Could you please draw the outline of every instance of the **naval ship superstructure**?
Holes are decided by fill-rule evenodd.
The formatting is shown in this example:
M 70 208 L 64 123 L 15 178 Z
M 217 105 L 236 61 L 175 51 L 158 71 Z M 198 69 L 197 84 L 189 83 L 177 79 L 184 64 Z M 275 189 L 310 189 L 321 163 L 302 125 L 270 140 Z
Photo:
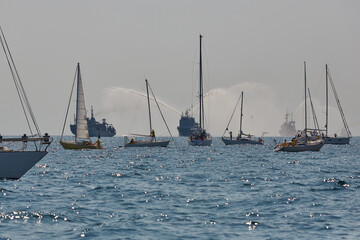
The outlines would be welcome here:
M 297 132 L 295 126 L 295 121 L 291 118 L 290 122 L 289 119 L 289 113 L 286 113 L 285 116 L 285 122 L 281 125 L 281 129 L 279 130 L 280 136 L 285 137 L 291 137 L 295 136 Z
M 177 127 L 179 134 L 179 136 L 188 137 L 191 135 L 191 129 L 196 128 L 198 125 L 199 124 L 195 122 L 195 118 L 190 115 L 190 111 L 188 108 L 181 116 L 180 120 L 179 121 L 179 126 Z
M 90 138 L 91 137 L 99 137 L 97 136 L 104 137 L 114 137 L 112 136 L 116 135 L 116 131 L 112 124 L 110 124 L 106 123 L 106 119 L 102 119 L 102 121 L 101 123 L 95 120 L 93 112 L 93 107 L 91 107 L 91 119 L 87 118 L 88 128 Z M 70 127 L 71 131 L 75 136 L 76 134 L 76 124 L 71 124 Z M 74 122 L 76 123 L 76 116 Z

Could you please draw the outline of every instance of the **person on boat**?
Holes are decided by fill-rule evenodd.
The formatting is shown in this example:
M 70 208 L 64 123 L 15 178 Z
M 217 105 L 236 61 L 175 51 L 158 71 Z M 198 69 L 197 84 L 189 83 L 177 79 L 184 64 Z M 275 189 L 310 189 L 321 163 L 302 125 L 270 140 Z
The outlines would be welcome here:
M 197 140 L 198 138 L 198 133 L 196 131 L 194 134 L 194 139 Z
M 232 131 L 229 132 L 230 138 L 231 141 L 232 139 Z
M 283 143 L 280 145 L 283 147 L 287 146 L 286 138 Z
M 307 138 L 307 136 L 306 131 L 302 131 L 301 133 L 301 137 L 305 139 Z
M 99 137 L 96 142 L 96 144 L 99 148 L 101 145 L 101 143 Z
M 44 141 L 44 143 L 49 143 L 50 139 L 50 137 L 48 133 L 45 133 L 43 137 Z
M 27 138 L 28 138 L 26 134 L 25 133 L 22 137 L 23 142 L 27 142 Z
M 134 143 L 134 138 L 132 138 L 129 143 L 131 144 Z
M 150 135 L 153 141 L 155 138 L 155 131 L 153 129 L 150 131 Z
M 259 136 L 258 141 L 259 142 L 263 142 L 263 138 L 262 140 Z
M 294 137 L 290 143 L 291 146 L 295 146 L 296 142 L 296 137 L 295 139 Z
M 313 137 L 314 135 L 316 138 L 317 134 L 317 133 L 314 129 L 313 133 Z

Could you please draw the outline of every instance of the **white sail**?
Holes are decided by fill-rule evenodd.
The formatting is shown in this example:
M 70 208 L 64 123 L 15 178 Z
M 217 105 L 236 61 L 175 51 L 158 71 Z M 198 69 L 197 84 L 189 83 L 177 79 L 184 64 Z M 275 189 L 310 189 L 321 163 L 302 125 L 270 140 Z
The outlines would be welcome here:
M 76 112 L 76 139 L 80 138 L 81 139 L 89 139 L 88 125 L 87 123 L 86 110 L 85 103 L 84 94 L 81 76 L 80 71 L 80 64 L 78 63 L 77 84 L 77 91 Z

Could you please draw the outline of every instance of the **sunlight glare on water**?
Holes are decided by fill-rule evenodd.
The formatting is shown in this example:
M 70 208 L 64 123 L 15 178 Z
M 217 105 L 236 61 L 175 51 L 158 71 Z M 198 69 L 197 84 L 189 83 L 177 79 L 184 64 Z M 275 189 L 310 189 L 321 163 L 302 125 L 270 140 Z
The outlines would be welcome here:
M 55 142 L 49 150 L 49 154 L 18 181 L 2 180 L 0 187 L 0 238 L 17 239 L 21 238 L 34 239 L 56 238 L 61 239 L 87 238 L 122 239 L 172 239 L 249 239 L 292 239 L 296 238 L 315 239 L 360 238 L 358 211 L 360 210 L 359 195 L 360 174 L 357 161 L 360 154 L 360 138 L 352 138 L 350 146 L 339 146 L 325 145 L 320 152 L 276 153 L 272 150 L 274 141 L 267 137 L 265 146 L 225 146 L 219 138 L 214 138 L 212 147 L 192 147 L 187 145 L 186 138 L 178 138 L 166 148 L 120 148 L 121 138 L 103 138 L 104 150 L 71 151 L 63 149 Z

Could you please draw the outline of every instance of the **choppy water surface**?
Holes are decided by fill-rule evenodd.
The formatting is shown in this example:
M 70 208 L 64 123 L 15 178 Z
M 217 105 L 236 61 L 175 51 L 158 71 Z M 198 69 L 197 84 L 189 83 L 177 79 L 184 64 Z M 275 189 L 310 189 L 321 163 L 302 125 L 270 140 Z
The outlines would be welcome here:
M 177 138 L 168 148 L 140 149 L 128 149 L 118 148 L 122 143 L 122 138 L 103 139 L 105 150 L 70 151 L 62 149 L 58 143 L 52 145 L 47 156 L 18 181 L 0 180 L 0 238 L 19 239 L 75 239 L 79 238 L 126 239 L 323 239 L 360 239 L 360 196 L 359 192 L 360 178 L 359 162 L 360 150 L 360 138 L 353 138 L 350 146 L 337 146 L 325 145 L 320 152 L 292 153 L 276 153 L 272 151 L 273 139 L 268 137 L 265 146 L 226 146 L 216 137 L 211 147 L 189 147 L 185 138 Z

